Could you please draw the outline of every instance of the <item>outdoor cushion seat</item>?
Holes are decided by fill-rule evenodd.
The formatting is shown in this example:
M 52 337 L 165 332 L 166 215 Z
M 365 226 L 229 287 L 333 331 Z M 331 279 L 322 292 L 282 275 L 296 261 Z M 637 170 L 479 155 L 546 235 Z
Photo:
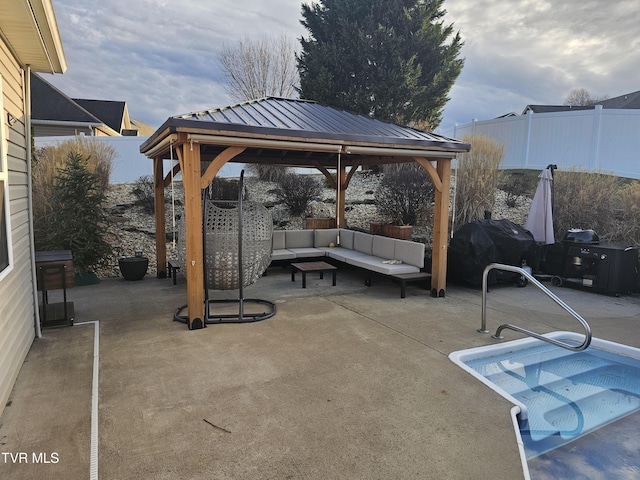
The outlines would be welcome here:
M 363 257 L 347 258 L 346 263 L 357 267 L 362 268 L 378 273 L 386 275 L 393 275 L 409 273 L 415 273 L 421 271 L 417 266 L 402 263 L 394 264 L 383 263 L 389 259 L 384 259 L 377 257 L 370 257 Z
M 297 255 L 293 252 L 289 250 L 285 249 L 279 249 L 277 250 L 273 250 L 272 253 L 272 261 L 278 261 L 295 259 Z
M 278 261 L 296 259 L 296 254 L 291 251 L 286 249 L 285 244 L 285 232 L 281 230 L 274 230 L 272 240 L 272 261 Z
M 294 254 L 296 258 L 301 257 L 316 257 L 325 256 L 325 251 L 321 249 L 310 247 L 305 247 L 303 248 L 290 248 L 286 249 Z
M 419 273 L 424 266 L 425 244 L 361 232 L 334 228 L 332 229 L 298 230 L 274 231 L 273 242 L 273 260 L 291 260 L 296 259 L 325 257 L 375 273 L 389 276 Z
M 326 250 L 329 257 L 343 262 L 348 263 L 348 259 L 352 258 L 351 259 L 360 257 L 364 259 L 370 256 L 361 252 L 340 247 L 335 247 L 337 248 Z

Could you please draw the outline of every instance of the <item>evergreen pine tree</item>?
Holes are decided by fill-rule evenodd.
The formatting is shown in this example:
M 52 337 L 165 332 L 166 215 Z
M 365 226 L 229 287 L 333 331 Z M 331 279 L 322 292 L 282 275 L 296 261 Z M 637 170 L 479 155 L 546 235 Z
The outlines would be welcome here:
M 465 60 L 458 58 L 463 43 L 458 31 L 454 34 L 453 26 L 444 24 L 443 0 L 320 0 L 316 3 L 302 4 L 302 22 L 310 36 L 301 39 L 302 51 L 298 58 L 301 97 L 394 123 L 433 129 L 440 123 L 443 108 L 448 100 L 447 95 L 462 69 Z
M 92 267 L 102 262 L 114 253 L 106 238 L 109 218 L 103 207 L 105 196 L 100 186 L 100 178 L 95 174 L 88 172 L 86 162 L 80 153 L 70 152 L 67 164 L 57 176 L 51 200 L 54 209 L 47 217 L 44 225 L 45 231 L 41 231 L 39 248 L 45 250 L 71 250 L 73 257 L 74 270 L 81 274 L 89 273 Z

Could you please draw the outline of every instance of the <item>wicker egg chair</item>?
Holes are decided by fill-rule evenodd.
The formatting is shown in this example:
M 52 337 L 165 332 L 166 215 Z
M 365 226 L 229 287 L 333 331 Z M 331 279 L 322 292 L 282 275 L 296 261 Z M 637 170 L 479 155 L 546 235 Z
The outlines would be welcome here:
M 210 198 L 207 190 L 203 191 L 204 270 L 205 312 L 205 323 L 233 323 L 263 320 L 274 315 L 276 308 L 274 303 L 258 299 L 244 299 L 243 288 L 256 282 L 266 270 L 271 261 L 273 221 L 270 213 L 264 205 L 254 202 L 247 202 L 242 199 L 243 185 L 243 171 L 240 178 L 238 201 L 223 201 Z M 178 252 L 183 271 L 186 271 L 186 227 L 183 219 L 180 220 L 178 240 Z M 238 302 L 238 314 L 216 314 L 211 312 L 211 304 Z M 209 290 L 239 290 L 238 299 L 209 300 Z M 259 303 L 269 306 L 269 311 L 249 314 L 244 312 L 244 302 Z M 187 318 L 180 314 L 185 305 L 176 310 L 174 319 L 185 322 Z

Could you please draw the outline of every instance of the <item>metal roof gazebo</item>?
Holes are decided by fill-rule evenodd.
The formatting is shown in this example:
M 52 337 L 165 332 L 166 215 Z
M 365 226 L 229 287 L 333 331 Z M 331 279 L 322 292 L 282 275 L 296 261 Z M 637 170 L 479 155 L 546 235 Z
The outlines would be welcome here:
M 187 303 L 190 329 L 204 327 L 203 260 L 203 234 L 201 194 L 226 162 L 271 164 L 292 167 L 316 168 L 323 173 L 336 191 L 336 222 L 339 227 L 345 226 L 344 194 L 354 173 L 360 166 L 416 162 L 427 171 L 435 187 L 431 292 L 432 296 L 445 296 L 451 161 L 459 153 L 470 151 L 470 144 L 453 139 L 385 122 L 322 105 L 314 101 L 269 97 L 230 106 L 171 117 L 140 147 L 140 151 L 154 161 L 157 275 L 164 278 L 167 269 L 164 197 L 164 188 L 170 184 L 172 176 L 181 171 L 185 198 Z M 164 172 L 163 159 L 177 158 L 179 162 L 168 174 Z

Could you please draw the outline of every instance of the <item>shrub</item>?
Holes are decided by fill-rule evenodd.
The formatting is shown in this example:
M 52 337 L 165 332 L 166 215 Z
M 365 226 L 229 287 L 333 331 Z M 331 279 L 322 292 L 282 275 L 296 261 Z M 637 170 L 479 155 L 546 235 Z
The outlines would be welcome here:
M 70 152 L 68 162 L 55 178 L 51 200 L 52 211 L 45 216 L 34 219 L 36 248 L 43 250 L 71 250 L 73 256 L 74 268 L 80 274 L 89 273 L 93 266 L 103 263 L 114 251 L 105 238 L 108 230 L 109 219 L 103 207 L 105 196 L 99 175 L 88 171 L 87 166 L 88 161 L 79 153 Z
M 616 216 L 616 229 L 613 240 L 622 244 L 640 247 L 640 181 L 633 181 L 620 188 L 619 195 L 618 212 Z
M 86 171 L 96 175 L 98 187 L 102 193 L 106 193 L 109 185 L 109 179 L 117 153 L 113 147 L 99 140 L 83 137 L 78 137 L 61 142 L 56 145 L 38 149 L 34 152 L 32 169 L 33 203 L 34 217 L 43 217 L 53 210 L 50 202 L 59 172 L 67 166 L 70 156 L 77 154 L 86 160 Z
M 131 193 L 136 199 L 134 203 L 142 207 L 143 211 L 150 214 L 154 212 L 155 206 L 155 191 L 154 180 L 152 176 L 146 175 L 138 178 L 134 183 L 131 190 Z
M 292 173 L 288 173 L 279 180 L 275 193 L 276 198 L 285 206 L 292 215 L 297 216 L 303 215 L 307 210 L 312 200 L 316 200 L 320 197 L 321 191 L 321 187 L 317 179 L 310 175 L 301 175 Z
M 614 240 L 615 222 L 614 212 L 616 208 L 621 179 L 613 176 L 600 173 L 582 172 L 572 169 L 567 171 L 556 171 L 554 183 L 554 230 L 557 237 L 561 237 L 570 228 L 593 229 L 604 243 Z
M 212 199 L 228 201 L 238 201 L 238 186 L 239 182 L 238 180 L 228 179 L 220 177 L 215 177 L 211 184 L 209 192 Z
M 434 187 L 428 174 L 421 166 L 412 163 L 387 167 L 375 193 L 375 200 L 378 213 L 384 218 L 395 223 L 406 225 L 415 225 L 418 219 L 418 215 L 433 203 L 435 192 Z
M 462 140 L 471 144 L 471 151 L 458 156 L 455 204 L 455 224 L 461 226 L 469 222 L 482 219 L 485 211 L 492 211 L 494 206 L 496 192 L 500 175 L 498 168 L 504 156 L 504 145 L 498 145 L 493 139 L 479 135 L 473 137 L 466 135 Z
M 519 171 L 504 171 L 499 176 L 499 181 L 498 188 L 506 194 L 505 202 L 508 207 L 512 208 L 516 206 L 518 198 L 522 196 L 527 196 L 532 197 L 537 186 L 538 178 L 538 172 L 533 172 L 531 173 Z
M 283 166 L 268 164 L 247 164 L 246 166 L 248 171 L 257 176 L 260 180 L 265 181 L 277 183 L 285 176 L 291 173 L 291 169 Z

